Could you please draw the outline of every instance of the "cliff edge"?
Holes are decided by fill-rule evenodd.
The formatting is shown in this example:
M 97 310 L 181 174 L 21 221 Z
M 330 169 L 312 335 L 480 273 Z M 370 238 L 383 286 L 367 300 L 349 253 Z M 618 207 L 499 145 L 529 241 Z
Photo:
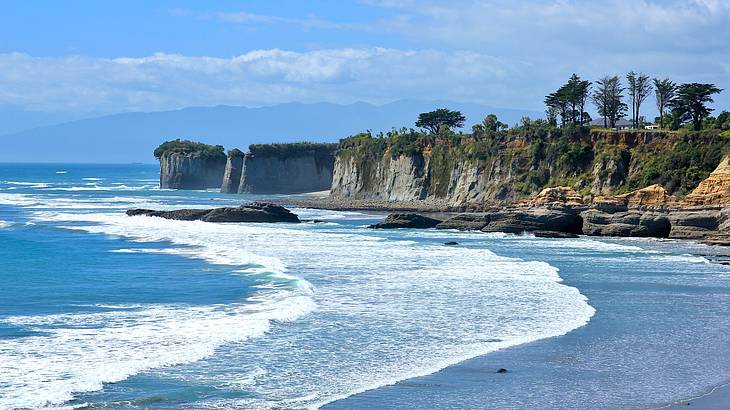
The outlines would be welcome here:
M 160 188 L 167 189 L 197 189 L 220 188 L 226 162 L 226 158 L 222 146 L 213 146 L 190 141 L 182 141 L 178 139 L 163 143 L 153 153 L 160 163 Z

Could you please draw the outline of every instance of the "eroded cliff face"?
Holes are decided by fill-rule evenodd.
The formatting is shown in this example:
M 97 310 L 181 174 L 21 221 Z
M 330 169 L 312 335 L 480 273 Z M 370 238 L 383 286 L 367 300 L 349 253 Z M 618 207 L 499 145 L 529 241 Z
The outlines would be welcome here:
M 696 186 L 720 162 L 720 156 L 730 148 L 730 142 L 711 136 L 685 136 L 636 132 L 600 134 L 592 133 L 575 136 L 495 136 L 481 140 L 468 136 L 450 136 L 446 138 L 405 137 L 401 135 L 391 139 L 359 136 L 342 143 L 336 158 L 331 196 L 335 198 L 373 199 L 395 201 L 434 201 L 455 207 L 510 204 L 534 196 L 545 188 L 559 186 L 570 187 L 585 197 L 617 195 L 656 184 L 660 184 L 625 199 L 646 204 L 660 198 L 665 203 L 673 193 L 684 194 Z M 701 164 L 692 168 L 686 164 Z
M 326 158 L 317 158 L 310 156 L 291 157 L 287 158 L 273 157 L 246 156 L 243 162 L 242 174 L 237 193 L 272 194 L 290 194 L 323 191 L 329 190 L 331 185 L 334 162 L 334 157 Z
M 237 193 L 240 185 L 244 163 L 245 155 L 235 153 L 233 154 L 229 153 L 226 164 L 223 179 L 221 186 L 221 193 Z
M 220 188 L 223 177 L 226 161 L 225 156 L 207 156 L 196 153 L 179 153 L 173 152 L 161 156 L 159 160 L 160 162 L 160 187 L 164 189 L 197 189 Z
M 685 198 L 684 202 L 689 205 L 726 205 L 730 204 L 730 155 L 724 157 L 721 162 L 708 178 L 704 180 Z

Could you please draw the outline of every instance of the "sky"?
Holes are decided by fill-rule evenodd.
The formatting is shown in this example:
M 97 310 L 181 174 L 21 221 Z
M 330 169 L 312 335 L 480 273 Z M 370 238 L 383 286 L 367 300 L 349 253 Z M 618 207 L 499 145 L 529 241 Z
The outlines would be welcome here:
M 728 90 L 716 98 L 715 108 L 730 110 L 730 1 L 726 0 L 399 0 L 161 1 L 4 0 L 0 20 L 0 107 L 75 115 L 175 109 L 190 106 L 236 105 L 259 106 L 288 102 L 385 103 L 404 98 L 472 102 L 498 107 L 543 111 L 543 99 L 574 73 L 593 81 L 607 74 L 623 75 L 630 70 L 682 82 L 710 82 Z M 644 105 L 652 111 L 652 99 Z

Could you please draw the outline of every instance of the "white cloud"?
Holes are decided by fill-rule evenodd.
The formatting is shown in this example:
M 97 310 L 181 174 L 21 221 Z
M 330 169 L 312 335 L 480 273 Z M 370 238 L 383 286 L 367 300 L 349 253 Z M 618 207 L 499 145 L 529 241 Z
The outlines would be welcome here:
M 36 57 L 20 53 L 0 54 L 0 105 L 13 105 L 35 110 L 54 111 L 89 111 L 154 110 L 196 105 L 232 104 L 257 105 L 295 101 L 313 102 L 318 101 L 347 102 L 359 101 L 382 102 L 404 98 L 450 99 L 489 102 L 502 100 L 511 92 L 509 84 L 520 75 L 512 72 L 513 64 L 482 54 L 472 52 L 421 50 L 402 50 L 379 48 L 347 48 L 301 52 L 273 49 L 252 51 L 232 58 L 196 57 L 161 53 L 140 58 Z

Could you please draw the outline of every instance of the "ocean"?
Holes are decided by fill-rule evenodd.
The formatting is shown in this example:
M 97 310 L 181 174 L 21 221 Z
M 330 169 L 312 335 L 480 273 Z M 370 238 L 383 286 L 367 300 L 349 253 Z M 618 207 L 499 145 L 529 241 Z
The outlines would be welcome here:
M 156 165 L 0 164 L 0 409 L 31 408 L 277 409 L 305 408 L 648 408 L 701 393 L 730 379 L 730 267 L 709 262 L 704 256 L 717 251 L 709 246 L 665 240 L 593 238 L 550 239 L 516 235 L 424 230 L 370 230 L 366 226 L 383 218 L 381 213 L 291 209 L 302 218 L 321 220 L 299 224 L 218 224 L 124 215 L 128 208 L 167 209 L 232 205 L 261 198 L 206 191 L 159 190 Z

